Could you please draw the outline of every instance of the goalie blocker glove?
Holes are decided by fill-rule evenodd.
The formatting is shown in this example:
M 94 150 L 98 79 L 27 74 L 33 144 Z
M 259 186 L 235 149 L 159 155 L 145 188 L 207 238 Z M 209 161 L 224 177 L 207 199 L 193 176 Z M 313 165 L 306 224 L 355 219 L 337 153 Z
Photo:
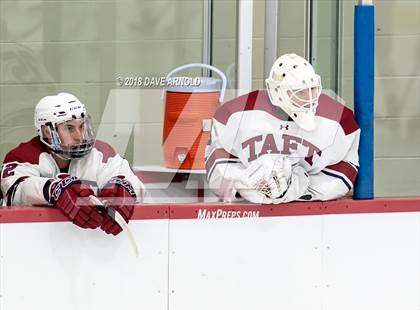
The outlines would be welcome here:
M 89 203 L 89 196 L 94 194 L 94 193 L 90 186 L 82 183 L 77 177 L 66 174 L 61 174 L 57 175 L 58 179 L 54 181 L 45 183 L 48 188 L 49 202 L 64 213 L 73 223 L 82 228 L 89 228 L 94 229 L 100 226 L 103 221 L 103 216 L 97 211 L 95 207 Z
M 131 183 L 126 179 L 122 176 L 116 176 L 111 179 L 103 188 L 98 195 L 98 197 L 106 199 L 108 203 L 109 207 L 120 213 L 124 220 L 128 223 L 132 216 L 134 211 L 134 206 L 136 202 L 136 194 L 134 189 Z M 104 219 L 100 228 L 108 234 L 118 235 L 122 230 L 122 229 L 118 223 L 107 214 L 104 214 Z

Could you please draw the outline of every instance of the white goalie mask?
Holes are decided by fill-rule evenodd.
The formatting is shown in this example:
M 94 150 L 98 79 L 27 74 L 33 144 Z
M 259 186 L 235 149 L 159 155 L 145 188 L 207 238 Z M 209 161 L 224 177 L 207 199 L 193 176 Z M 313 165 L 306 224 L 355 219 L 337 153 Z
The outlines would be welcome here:
M 78 98 L 71 94 L 67 93 L 59 93 L 58 95 L 45 97 L 40 100 L 35 109 L 34 122 L 41 141 L 60 157 L 67 160 L 83 157 L 90 152 L 95 142 L 95 135 L 90 118 L 86 111 L 84 104 Z
M 299 126 L 305 130 L 310 131 L 316 129 L 315 119 L 315 115 L 319 97 L 322 89 L 320 76 L 316 74 L 311 64 L 303 58 L 295 54 L 285 54 L 276 60 L 271 69 L 269 76 L 266 80 L 266 87 L 272 104 L 279 107 L 291 117 L 296 123 Z

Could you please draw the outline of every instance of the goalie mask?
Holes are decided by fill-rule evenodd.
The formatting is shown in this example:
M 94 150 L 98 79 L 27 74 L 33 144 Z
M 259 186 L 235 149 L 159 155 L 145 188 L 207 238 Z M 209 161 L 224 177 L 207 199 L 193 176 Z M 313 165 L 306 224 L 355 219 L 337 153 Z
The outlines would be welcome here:
M 266 80 L 266 87 L 272 104 L 279 107 L 283 110 L 295 121 L 297 125 L 310 132 L 316 128 L 315 119 L 315 115 L 319 97 L 322 89 L 320 76 L 316 74 L 311 64 L 301 57 L 295 54 L 285 54 L 276 60 L 271 69 L 269 77 Z
M 66 93 L 59 93 L 58 95 L 45 97 L 40 100 L 35 109 L 35 114 L 34 119 L 36 128 L 41 141 L 60 157 L 67 160 L 83 157 L 90 152 L 95 142 L 95 136 L 90 117 L 87 113 L 84 105 L 76 96 Z

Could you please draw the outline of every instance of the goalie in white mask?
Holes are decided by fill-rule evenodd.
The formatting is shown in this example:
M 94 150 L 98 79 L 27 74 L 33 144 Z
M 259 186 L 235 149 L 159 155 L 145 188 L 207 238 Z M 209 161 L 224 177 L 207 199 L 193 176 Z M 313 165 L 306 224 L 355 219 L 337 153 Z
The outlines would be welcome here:
M 266 81 L 267 90 L 254 91 L 227 102 L 217 110 L 214 116 L 211 138 L 206 153 L 206 169 L 210 188 L 225 201 L 232 201 L 238 198 L 243 198 L 256 203 L 279 203 L 297 200 L 326 200 L 339 198 L 345 195 L 352 189 L 357 175 L 358 163 L 358 148 L 360 131 L 351 110 L 322 93 L 321 78 L 315 72 L 312 66 L 303 58 L 294 54 L 282 55 L 274 64 Z

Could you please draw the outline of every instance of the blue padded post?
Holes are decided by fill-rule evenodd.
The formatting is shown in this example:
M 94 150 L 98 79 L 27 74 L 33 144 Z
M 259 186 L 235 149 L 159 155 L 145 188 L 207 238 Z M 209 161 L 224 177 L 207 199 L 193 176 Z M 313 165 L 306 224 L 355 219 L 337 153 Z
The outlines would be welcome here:
M 354 190 L 354 199 L 373 199 L 374 195 L 374 5 L 359 5 L 355 7 L 354 28 L 354 102 L 355 116 L 361 130 L 361 135 L 359 149 L 359 155 L 360 167 L 357 181 Z

